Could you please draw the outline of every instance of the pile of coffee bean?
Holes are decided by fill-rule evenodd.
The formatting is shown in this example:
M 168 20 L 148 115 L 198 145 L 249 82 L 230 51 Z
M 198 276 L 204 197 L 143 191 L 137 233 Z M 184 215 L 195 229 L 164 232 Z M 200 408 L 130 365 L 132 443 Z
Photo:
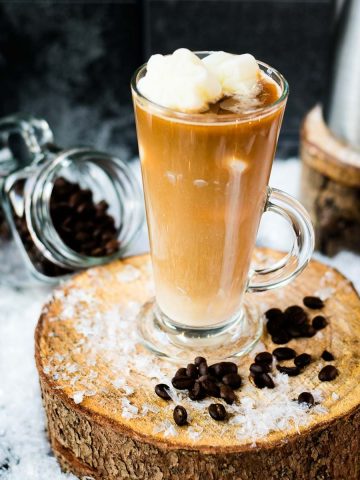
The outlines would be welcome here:
M 78 253 L 89 256 L 106 256 L 115 253 L 119 248 L 119 243 L 117 237 L 117 231 L 114 218 L 106 212 L 110 206 L 103 200 L 95 204 L 91 190 L 81 188 L 79 184 L 71 182 L 60 176 L 55 182 L 50 200 L 50 212 L 54 227 L 65 244 Z M 68 274 L 70 270 L 65 269 L 48 260 L 40 251 L 34 243 L 26 221 L 25 215 L 20 216 L 13 210 L 15 226 L 25 249 L 36 270 L 47 276 L 58 276 Z M 23 197 L 25 181 L 21 178 L 14 187 L 16 194 Z
M 83 188 L 77 183 L 73 183 L 62 177 L 60 177 L 55 180 L 50 202 L 50 211 L 52 220 L 55 228 L 60 237 L 66 245 L 78 253 L 89 256 L 98 257 L 110 255 L 118 251 L 119 246 L 117 230 L 114 218 L 107 213 L 109 206 L 105 200 L 95 203 L 93 199 L 93 192 L 89 189 Z
M 283 311 L 278 308 L 271 308 L 264 313 L 267 320 L 266 328 L 271 337 L 273 342 L 280 345 L 288 343 L 292 338 L 306 337 L 310 338 L 314 336 L 318 330 L 325 328 L 328 322 L 324 316 L 320 315 L 315 316 L 310 323 L 309 314 L 300 305 L 291 305 Z M 311 296 L 306 296 L 303 300 L 304 305 L 310 309 L 320 309 L 324 307 L 324 303 L 319 297 Z
M 273 357 L 271 353 L 267 352 L 261 352 L 256 355 L 254 362 L 249 366 L 250 374 L 250 378 L 253 382 L 256 387 L 261 389 L 263 388 L 267 388 L 274 389 L 275 385 L 272 378 L 269 374 L 271 372 L 272 368 Z
M 275 344 L 285 344 L 294 338 L 303 337 L 313 337 L 317 331 L 326 327 L 328 322 L 325 316 L 321 315 L 317 315 L 310 321 L 308 313 L 300 305 L 292 305 L 283 311 L 278 308 L 271 308 L 265 312 L 267 330 Z M 298 376 L 303 370 L 312 360 L 311 354 L 303 353 L 298 356 L 293 348 L 283 347 L 279 347 L 272 352 L 278 361 L 294 359 L 294 366 L 276 365 L 277 370 L 289 376 Z M 322 368 L 318 375 L 319 381 L 333 381 L 339 374 L 338 369 L 334 365 L 329 365 Z M 302 303 L 308 308 L 314 310 L 322 309 L 325 306 L 323 300 L 315 296 L 305 296 Z M 324 349 L 321 358 L 326 361 L 333 361 L 335 356 L 331 353 Z M 269 373 L 269 366 L 264 366 L 266 367 L 262 374 Z
M 209 366 L 205 358 L 200 356 L 195 358 L 194 363 L 190 363 L 186 366 L 178 369 L 171 381 L 175 389 L 188 391 L 188 397 L 193 401 L 201 400 L 207 397 L 221 398 L 229 405 L 233 404 L 236 399 L 236 395 L 234 391 L 240 388 L 242 381 L 236 364 L 232 362 L 219 362 Z M 209 406 L 209 414 L 215 420 L 220 421 L 225 419 L 227 415 L 224 405 L 218 403 L 214 403 Z M 180 426 L 187 423 L 187 413 L 185 408 L 181 406 L 176 406 L 173 415 L 175 423 Z M 157 384 L 155 387 L 155 393 L 161 398 L 165 400 L 170 400 L 169 387 L 165 384 Z

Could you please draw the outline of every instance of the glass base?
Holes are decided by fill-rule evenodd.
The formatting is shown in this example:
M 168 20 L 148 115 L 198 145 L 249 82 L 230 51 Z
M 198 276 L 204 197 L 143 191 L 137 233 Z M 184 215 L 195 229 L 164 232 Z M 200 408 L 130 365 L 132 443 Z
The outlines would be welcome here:
M 240 357 L 252 350 L 261 337 L 263 329 L 262 314 L 257 306 L 245 304 L 242 311 L 224 326 L 216 326 L 212 328 L 186 328 L 172 323 L 158 308 L 156 302 L 152 300 L 144 304 L 137 318 L 137 330 L 142 344 L 149 350 L 156 355 L 175 362 L 192 362 L 195 356 L 203 356 L 211 362 Z

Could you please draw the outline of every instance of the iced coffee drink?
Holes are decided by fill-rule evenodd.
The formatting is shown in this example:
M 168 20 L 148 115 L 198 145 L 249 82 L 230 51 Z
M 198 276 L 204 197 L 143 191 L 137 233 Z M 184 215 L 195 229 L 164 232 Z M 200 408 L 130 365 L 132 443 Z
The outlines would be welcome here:
M 202 59 L 183 49 L 167 58 L 160 56 L 148 64 L 147 73 L 138 79 L 138 90 L 153 103 L 134 94 L 137 130 L 156 290 L 156 300 L 161 311 L 174 322 L 193 327 L 222 324 L 238 314 L 247 282 L 252 252 L 267 193 L 267 185 L 285 105 L 284 101 L 277 104 L 281 94 L 281 88 L 251 55 L 232 55 L 219 52 L 206 56 Z

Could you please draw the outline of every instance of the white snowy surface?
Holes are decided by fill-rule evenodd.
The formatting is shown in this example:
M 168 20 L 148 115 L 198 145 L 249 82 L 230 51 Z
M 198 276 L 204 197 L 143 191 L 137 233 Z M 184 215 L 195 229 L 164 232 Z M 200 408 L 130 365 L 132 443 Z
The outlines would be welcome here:
M 50 289 L 39 289 L 17 290 L 0 285 L 0 476 L 1 480 L 56 480 L 75 479 L 72 475 L 62 474 L 52 453 L 45 434 L 45 423 L 34 360 L 34 347 L 33 334 L 41 307 L 48 297 Z M 298 188 L 300 166 L 297 160 L 275 163 L 270 184 L 274 187 L 281 188 L 296 196 Z M 337 268 L 353 281 L 360 292 L 360 256 L 345 251 L 331 259 L 315 253 L 316 258 Z M 286 227 L 280 220 L 274 228 L 274 216 L 266 215 L 261 228 L 259 238 L 261 244 L 282 248 L 286 248 L 289 243 L 289 235 Z M 145 233 L 133 249 L 137 251 L 145 251 L 148 247 Z M 127 274 L 130 278 L 134 273 L 129 271 Z M 272 227 L 269 228 L 270 217 Z

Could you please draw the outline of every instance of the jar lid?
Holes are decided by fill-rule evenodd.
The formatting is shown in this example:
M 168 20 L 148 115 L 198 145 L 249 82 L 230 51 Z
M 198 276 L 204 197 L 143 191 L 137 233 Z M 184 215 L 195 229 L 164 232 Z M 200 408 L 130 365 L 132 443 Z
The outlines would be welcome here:
M 324 122 L 322 108 L 319 104 L 311 110 L 305 118 L 301 130 L 301 157 L 303 162 L 323 175 L 339 183 L 353 187 L 360 187 L 360 151 L 341 140 L 334 135 Z
M 48 124 L 45 120 L 22 114 L 4 117 L 0 119 L 0 178 L 6 176 L 17 169 L 25 167 L 36 161 L 36 158 L 42 156 L 42 146 L 54 140 L 53 134 Z

